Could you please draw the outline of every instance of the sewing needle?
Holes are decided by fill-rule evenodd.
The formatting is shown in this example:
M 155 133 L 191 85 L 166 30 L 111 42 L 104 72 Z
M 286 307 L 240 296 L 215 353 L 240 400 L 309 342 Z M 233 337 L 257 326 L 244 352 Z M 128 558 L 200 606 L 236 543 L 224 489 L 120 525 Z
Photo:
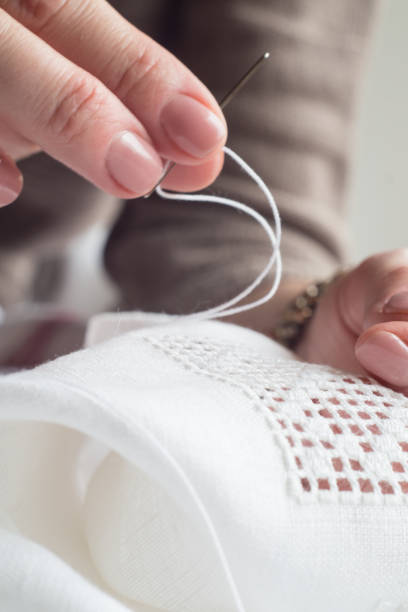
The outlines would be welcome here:
M 257 72 L 264 60 L 268 59 L 270 55 L 270 52 L 265 52 L 249 69 L 239 80 L 232 88 L 222 99 L 219 104 L 220 108 L 224 109 L 241 89 L 253 75 Z M 166 169 L 159 180 L 150 192 L 143 197 L 145 198 L 149 198 L 156 189 L 169 174 L 176 164 L 176 162 L 171 162 Z

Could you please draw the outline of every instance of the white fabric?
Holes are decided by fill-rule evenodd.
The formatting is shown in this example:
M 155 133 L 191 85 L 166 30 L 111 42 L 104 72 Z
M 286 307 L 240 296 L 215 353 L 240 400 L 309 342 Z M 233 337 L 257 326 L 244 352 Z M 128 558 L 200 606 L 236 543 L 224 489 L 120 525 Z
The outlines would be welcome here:
M 172 611 L 177 612 L 401 612 L 408 603 L 408 503 L 408 399 L 365 379 L 295 360 L 292 354 L 260 334 L 222 323 L 180 323 L 170 318 L 134 315 L 103 315 L 95 319 L 88 333 L 89 348 L 28 371 L 0 377 L 0 610 L 10 612 Z

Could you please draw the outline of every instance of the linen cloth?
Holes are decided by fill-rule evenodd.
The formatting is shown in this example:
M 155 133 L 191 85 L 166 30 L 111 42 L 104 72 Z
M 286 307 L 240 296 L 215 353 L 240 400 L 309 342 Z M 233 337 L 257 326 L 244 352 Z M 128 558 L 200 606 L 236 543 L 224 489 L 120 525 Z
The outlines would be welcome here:
M 31 370 L 0 376 L 0 609 L 9 612 L 173 611 L 184 612 L 336 612 L 403 611 L 408 601 L 407 567 L 408 433 L 407 399 L 367 378 L 352 376 L 328 367 L 306 364 L 265 336 L 226 323 L 185 321 L 169 317 L 136 314 L 97 316 L 88 329 L 88 347 Z

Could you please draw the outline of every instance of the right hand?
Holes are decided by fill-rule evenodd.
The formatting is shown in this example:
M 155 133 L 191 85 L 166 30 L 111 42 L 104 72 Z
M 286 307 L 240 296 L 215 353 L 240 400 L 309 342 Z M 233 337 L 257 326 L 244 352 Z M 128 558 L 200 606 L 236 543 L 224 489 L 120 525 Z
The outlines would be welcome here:
M 120 198 L 134 198 L 147 193 L 160 178 L 163 168 L 162 159 L 174 160 L 178 164 L 163 184 L 167 188 L 184 191 L 197 190 L 211 183 L 221 170 L 223 159 L 222 149 L 227 133 L 225 121 L 216 100 L 202 83 L 172 55 L 124 19 L 104 0 L 0 0 L 0 206 L 12 202 L 21 191 L 22 179 L 15 161 L 42 149 L 102 189 Z
M 408 249 L 402 248 L 372 255 L 329 286 L 322 298 L 296 350 L 299 356 L 312 363 L 323 363 L 359 375 L 369 375 L 378 378 L 381 383 L 401 392 L 408 394 Z

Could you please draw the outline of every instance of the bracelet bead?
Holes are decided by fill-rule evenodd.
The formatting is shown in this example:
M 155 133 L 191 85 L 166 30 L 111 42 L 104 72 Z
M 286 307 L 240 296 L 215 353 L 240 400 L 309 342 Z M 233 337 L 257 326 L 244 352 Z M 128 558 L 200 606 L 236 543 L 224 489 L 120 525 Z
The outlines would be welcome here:
M 312 283 L 288 305 L 279 322 L 275 325 L 272 335 L 274 339 L 288 348 L 293 349 L 299 341 L 319 302 L 329 285 L 345 274 L 345 271 L 341 270 L 328 280 Z

